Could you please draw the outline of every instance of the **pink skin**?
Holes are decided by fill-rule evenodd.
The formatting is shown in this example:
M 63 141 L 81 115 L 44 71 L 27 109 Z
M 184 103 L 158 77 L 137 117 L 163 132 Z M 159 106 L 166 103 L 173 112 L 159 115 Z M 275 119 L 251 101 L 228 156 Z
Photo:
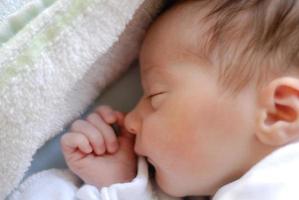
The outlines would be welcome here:
M 125 117 L 125 125 L 128 131 L 136 135 L 135 151 L 140 155 L 146 156 L 156 169 L 156 180 L 159 186 L 167 193 L 174 196 L 201 195 L 212 195 L 222 186 L 238 178 L 259 160 L 272 150 L 261 143 L 255 137 L 256 98 L 257 93 L 252 83 L 235 96 L 223 92 L 224 88 L 219 85 L 216 67 L 196 56 L 196 51 L 192 42 L 194 36 L 193 31 L 201 31 L 197 29 L 194 30 L 188 20 L 179 15 L 179 11 L 174 9 L 161 17 L 154 23 L 147 34 L 140 53 L 141 77 L 144 93 L 137 106 Z
M 78 120 L 73 123 L 69 132 L 63 135 L 61 142 L 62 149 L 66 162 L 70 169 L 88 184 L 94 185 L 98 187 L 108 186 L 114 183 L 130 182 L 136 175 L 136 156 L 133 150 L 134 141 L 134 137 L 126 131 L 123 125 L 124 116 L 121 112 L 113 111 L 109 106 L 100 106 L 84 120 Z M 110 124 L 117 123 L 121 128 L 119 137 L 117 138 Z
M 133 137 L 128 137 L 128 131 L 136 136 L 135 150 L 137 154 L 147 157 L 156 169 L 156 180 L 161 189 L 172 196 L 203 195 L 214 194 L 221 186 L 239 177 L 269 151 L 254 138 L 256 94 L 251 85 L 235 97 L 223 93 L 223 88 L 219 86 L 215 68 L 195 56 L 190 29 L 184 29 L 188 24 L 177 19 L 175 12 L 168 12 L 168 14 L 159 18 L 149 31 L 143 44 L 140 56 L 141 76 L 144 93 L 138 104 L 125 118 L 125 124 L 123 124 L 123 116 L 112 114 L 114 120 L 107 120 L 108 109 L 110 113 L 116 112 L 110 108 L 98 113 L 97 122 L 94 114 L 85 120 L 78 121 L 73 124 L 71 131 L 62 138 L 62 147 L 68 166 L 87 183 L 95 185 L 99 187 L 109 185 L 113 183 L 129 181 L 136 175 L 136 158 L 133 152 Z M 113 121 L 117 121 L 122 128 L 125 146 L 119 139 L 120 147 L 115 147 L 116 139 L 107 125 Z
M 235 95 L 230 94 L 219 84 L 217 67 L 197 56 L 196 41 L 196 33 L 200 34 L 201 29 L 194 30 L 194 15 L 183 15 L 191 11 L 187 9 L 172 9 L 158 18 L 147 34 L 140 53 L 141 77 L 144 94 L 134 109 L 125 116 L 121 113 L 106 107 L 101 107 L 85 120 L 78 121 L 73 124 L 71 131 L 64 136 L 61 141 L 63 152 L 69 167 L 87 183 L 100 187 L 133 179 L 136 174 L 136 157 L 132 149 L 139 155 L 147 157 L 149 162 L 154 166 L 156 171 L 155 178 L 161 189 L 172 196 L 207 195 L 213 195 L 222 186 L 237 179 L 245 173 L 255 164 L 279 146 L 291 141 L 296 136 L 290 136 L 289 126 L 273 126 L 264 122 L 270 113 L 278 120 L 289 119 L 286 112 L 275 111 L 277 100 L 274 94 L 290 93 L 287 97 L 297 97 L 299 90 L 299 81 L 292 78 L 278 80 L 263 90 L 257 90 L 256 85 L 252 83 L 248 83 L 247 87 Z M 121 126 L 122 134 L 118 140 L 108 124 L 117 123 Z M 297 114 L 295 119 L 291 118 L 294 123 L 298 122 L 299 110 L 290 104 L 288 107 L 292 108 Z M 207 24 L 201 26 L 196 21 L 196 27 L 203 27 Z

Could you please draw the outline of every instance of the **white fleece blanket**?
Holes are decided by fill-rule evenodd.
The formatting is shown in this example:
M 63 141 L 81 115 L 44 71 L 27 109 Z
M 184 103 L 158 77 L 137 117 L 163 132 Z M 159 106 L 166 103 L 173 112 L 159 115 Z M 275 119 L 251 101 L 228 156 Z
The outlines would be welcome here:
M 28 167 L 36 150 L 58 133 L 70 122 L 81 114 L 92 101 L 99 95 L 101 90 L 122 73 L 137 56 L 141 40 L 147 26 L 161 5 L 161 0 L 34 0 L 30 1 L 26 0 L 25 6 L 11 15 L 2 19 L 0 23 L 0 200 L 8 195 L 19 183 Z
M 71 171 L 67 170 L 52 169 L 43 171 L 33 175 L 24 181 L 20 186 L 7 200 L 181 200 L 181 198 L 170 197 L 157 188 L 149 178 L 147 164 L 143 158 L 138 158 L 138 172 L 136 177 L 131 182 L 123 183 L 117 183 L 110 186 L 101 188 L 99 189 L 91 185 L 81 185 L 81 182 Z

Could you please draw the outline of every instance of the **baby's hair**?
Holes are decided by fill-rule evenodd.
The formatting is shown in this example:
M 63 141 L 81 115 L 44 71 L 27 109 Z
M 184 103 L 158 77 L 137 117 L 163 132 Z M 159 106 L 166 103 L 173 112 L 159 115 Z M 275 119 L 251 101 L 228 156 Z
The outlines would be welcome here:
M 210 62 L 219 66 L 219 80 L 227 86 L 235 91 L 242 89 L 250 80 L 255 80 L 260 83 L 267 79 L 270 74 L 275 76 L 296 69 L 299 73 L 299 0 L 186 0 L 178 2 L 178 6 L 188 3 L 197 12 L 201 12 L 205 9 L 209 9 L 206 15 L 200 19 L 200 22 L 209 22 L 204 37 L 200 36 L 198 44 L 201 52 Z

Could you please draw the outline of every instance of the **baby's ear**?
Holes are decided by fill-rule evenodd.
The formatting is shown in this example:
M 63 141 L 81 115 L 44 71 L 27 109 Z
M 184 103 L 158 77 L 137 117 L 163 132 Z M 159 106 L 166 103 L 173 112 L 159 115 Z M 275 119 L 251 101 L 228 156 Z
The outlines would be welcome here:
M 263 88 L 260 93 L 259 105 L 260 105 L 258 114 L 257 129 L 256 133 L 257 137 L 262 143 L 273 146 L 278 146 L 286 144 L 294 141 L 299 139 L 299 79 L 294 78 L 290 77 L 282 77 L 276 79 L 272 81 Z

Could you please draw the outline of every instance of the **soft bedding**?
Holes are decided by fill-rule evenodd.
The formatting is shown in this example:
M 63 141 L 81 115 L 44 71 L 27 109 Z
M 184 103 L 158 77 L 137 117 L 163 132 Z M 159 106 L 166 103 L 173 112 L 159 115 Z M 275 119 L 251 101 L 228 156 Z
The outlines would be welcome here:
M 50 3 L 26 21 L 21 22 L 13 32 L 9 30 L 11 23 L 6 21 L 26 12 L 24 8 L 35 1 L 24 1 L 16 7 L 11 9 L 12 14 L 3 14 L 0 23 L 2 38 L 0 46 L 0 189 L 0 200 L 6 197 L 20 182 L 31 164 L 32 157 L 39 148 L 47 141 L 63 131 L 66 125 L 82 114 L 101 92 L 109 84 L 127 70 L 128 66 L 136 59 L 141 41 L 147 27 L 161 7 L 161 1 L 133 0 L 60 0 L 54 1 L 40 0 L 44 3 Z
M 142 93 L 140 83 L 139 72 L 137 63 L 133 63 L 133 65 L 122 77 L 107 88 L 103 92 L 86 110 L 82 116 L 80 116 L 84 118 L 95 106 L 104 104 L 125 112 L 129 111 L 135 104 Z M 23 179 L 25 179 L 30 176 L 40 171 L 49 169 L 54 168 L 63 169 L 67 167 L 60 149 L 60 139 L 63 134 L 67 131 L 67 126 L 66 129 L 50 140 L 37 151 L 33 157 L 30 167 L 26 173 Z

